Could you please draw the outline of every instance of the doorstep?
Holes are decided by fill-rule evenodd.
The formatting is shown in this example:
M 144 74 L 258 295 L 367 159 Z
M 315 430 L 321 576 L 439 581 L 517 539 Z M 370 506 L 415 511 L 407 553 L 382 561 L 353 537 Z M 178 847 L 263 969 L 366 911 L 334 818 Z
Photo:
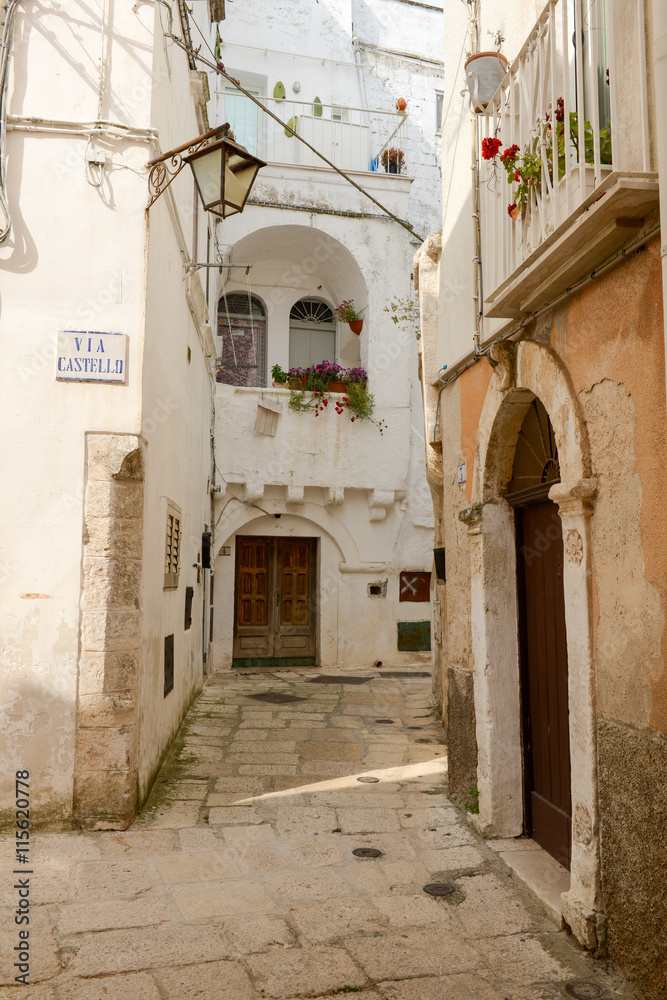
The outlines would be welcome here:
M 501 858 L 512 870 L 518 879 L 532 894 L 562 929 L 563 925 L 561 895 L 570 889 L 570 872 L 563 867 L 532 839 L 523 836 L 518 838 L 508 839 L 486 840 L 487 846 L 496 851 Z

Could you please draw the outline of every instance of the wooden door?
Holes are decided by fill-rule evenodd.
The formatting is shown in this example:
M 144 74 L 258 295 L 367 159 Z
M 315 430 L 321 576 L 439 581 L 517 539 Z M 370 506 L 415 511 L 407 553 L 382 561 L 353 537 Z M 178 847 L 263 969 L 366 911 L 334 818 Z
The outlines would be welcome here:
M 268 537 L 240 537 L 237 541 L 235 621 L 233 666 L 315 665 L 317 625 L 316 582 L 316 538 L 277 539 Z
M 314 538 L 278 539 L 279 609 L 276 625 L 275 656 L 280 657 L 315 657 L 314 602 Z
M 274 619 L 272 602 L 273 550 L 273 539 L 262 537 L 238 537 L 236 547 L 236 604 L 234 646 L 234 657 L 272 657 L 274 652 Z
M 517 509 L 518 570 L 521 646 L 522 701 L 526 818 L 527 832 L 563 866 L 570 868 L 571 814 L 568 686 L 567 650 L 563 582 L 563 547 L 561 521 L 555 504 L 547 500 Z

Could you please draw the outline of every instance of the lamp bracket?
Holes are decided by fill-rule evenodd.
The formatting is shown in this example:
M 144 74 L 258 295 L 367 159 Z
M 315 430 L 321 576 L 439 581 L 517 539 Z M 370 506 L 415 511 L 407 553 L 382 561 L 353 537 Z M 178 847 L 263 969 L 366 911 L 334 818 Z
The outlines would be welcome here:
M 188 156 L 193 154 L 220 138 L 228 135 L 230 126 L 226 122 L 225 124 L 202 135 L 174 149 L 151 161 L 147 165 L 150 170 L 148 177 L 149 200 L 148 209 L 170 185 L 183 168 L 185 162 L 182 154 L 186 151 Z

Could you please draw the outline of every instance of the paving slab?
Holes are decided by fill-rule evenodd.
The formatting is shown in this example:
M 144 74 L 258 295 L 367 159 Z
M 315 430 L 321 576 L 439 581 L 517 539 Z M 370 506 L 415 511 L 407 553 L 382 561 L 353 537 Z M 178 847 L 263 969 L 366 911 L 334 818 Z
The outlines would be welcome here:
M 38 871 L 31 934 L 36 946 L 30 988 L 11 986 L 15 896 L 9 882 L 0 888 L 3 976 L 0 1000 L 272 1000 L 342 1000 L 353 993 L 362 1000 L 561 1000 L 568 980 L 596 981 L 616 1000 L 641 1000 L 572 942 L 503 862 L 553 881 L 553 874 L 527 838 L 485 844 L 447 799 L 447 769 L 441 724 L 430 713 L 430 678 L 386 678 L 371 668 L 362 690 L 344 683 L 313 689 L 312 670 L 297 668 L 285 672 L 213 675 L 190 710 L 179 739 L 168 755 L 144 810 L 128 830 L 35 835 L 34 861 Z M 307 699 L 284 708 L 263 705 L 248 696 L 268 690 L 283 691 Z M 444 899 L 426 895 L 422 886 L 433 880 L 451 882 L 456 892 Z M 359 848 L 379 850 L 378 857 L 355 857 Z M 14 845 L 0 837 L 0 856 Z M 337 666 L 342 678 L 360 671 Z

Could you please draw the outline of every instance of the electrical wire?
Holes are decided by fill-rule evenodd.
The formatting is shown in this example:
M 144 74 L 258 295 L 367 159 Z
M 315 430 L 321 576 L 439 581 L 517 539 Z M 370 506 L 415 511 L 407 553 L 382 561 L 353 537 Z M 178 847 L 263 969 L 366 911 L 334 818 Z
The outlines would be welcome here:
M 241 85 L 240 81 L 228 74 L 221 64 L 217 64 L 202 56 L 199 49 L 194 49 L 176 36 L 172 36 L 172 40 L 186 52 L 189 58 L 194 59 L 229 81 L 245 96 L 260 108 L 271 118 L 286 130 L 286 134 L 291 134 L 302 143 L 364 196 L 374 203 L 385 214 L 416 238 L 423 244 L 425 238 L 417 233 L 410 224 L 398 217 L 311 144 L 302 136 L 292 130 L 290 126 L 271 111 L 254 95 L 249 92 Z M 195 26 L 207 47 L 211 51 L 209 44 L 195 20 Z
M 0 43 L 0 211 L 4 217 L 0 225 L 0 245 L 6 241 L 11 231 L 11 218 L 6 189 L 6 131 L 8 70 L 14 31 L 14 17 L 20 0 L 11 0 L 7 10 Z

